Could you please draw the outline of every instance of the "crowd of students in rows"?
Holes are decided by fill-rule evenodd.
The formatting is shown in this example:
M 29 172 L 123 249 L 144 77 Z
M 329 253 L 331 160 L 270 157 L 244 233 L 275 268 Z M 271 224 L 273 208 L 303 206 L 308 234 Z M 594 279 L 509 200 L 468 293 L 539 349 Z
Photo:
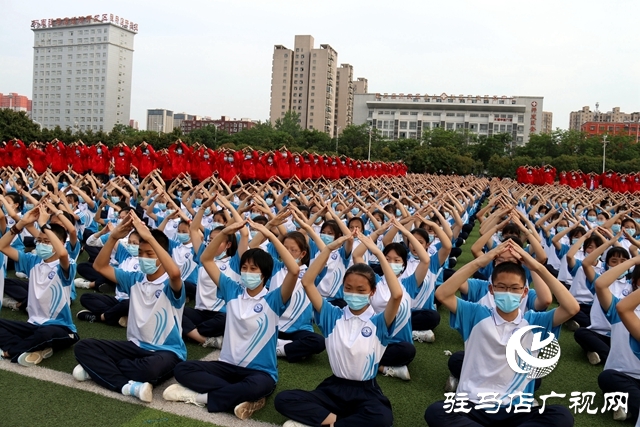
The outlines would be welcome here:
M 131 174 L 144 178 L 154 170 L 160 170 L 163 180 L 169 181 L 187 173 L 196 180 L 202 181 L 215 174 L 229 184 L 237 174 L 242 181 L 255 180 L 264 182 L 275 176 L 287 180 L 295 176 L 302 180 L 319 179 L 364 178 L 386 176 L 401 176 L 407 173 L 407 166 L 402 162 L 374 162 L 352 159 L 345 156 L 322 155 L 305 151 L 301 153 L 291 152 L 284 146 L 275 151 L 264 152 L 248 147 L 242 150 L 224 149 L 214 150 L 198 143 L 190 145 L 178 140 L 167 148 L 156 151 L 150 144 L 144 142 L 138 146 L 130 147 L 122 142 L 110 148 L 100 142 L 89 146 L 80 141 L 65 144 L 57 139 L 49 142 L 32 142 L 27 146 L 19 139 L 0 143 L 0 167 L 26 168 L 31 167 L 39 174 L 45 173 L 49 168 L 56 174 L 70 169 L 80 174 L 127 176 Z
M 525 165 L 517 168 L 516 173 L 517 181 L 522 184 L 545 185 L 553 185 L 556 181 L 561 185 L 566 185 L 573 189 L 584 187 L 590 190 L 594 190 L 600 188 L 605 188 L 617 193 L 635 193 L 640 192 L 640 173 L 632 173 L 626 174 L 608 170 L 602 174 L 592 173 L 584 173 L 580 170 L 562 171 L 558 176 L 556 168 L 550 165 L 535 167 Z
M 444 401 L 429 405 L 424 415 L 429 426 L 506 425 L 573 425 L 573 418 L 567 407 L 546 405 L 544 413 L 508 411 L 513 393 L 533 393 L 540 383 L 510 369 L 506 361 L 506 343 L 514 330 L 536 324 L 557 337 L 563 324 L 573 330 L 590 363 L 606 363 L 598 382 L 603 391 L 629 392 L 629 409 L 615 412 L 615 419 L 637 418 L 640 399 L 639 320 L 635 315 L 640 270 L 634 271 L 639 243 L 634 237 L 640 213 L 632 196 L 612 196 L 608 191 L 525 186 L 514 182 L 467 177 L 418 175 L 376 178 L 308 181 L 275 179 L 230 187 L 224 180 L 211 177 L 196 183 L 184 174 L 167 184 L 156 169 L 139 183 L 123 177 L 102 180 L 90 174 L 44 172 L 5 168 L 2 173 L 5 190 L 0 199 L 0 250 L 7 259 L 2 262 L 20 278 L 5 279 L 3 306 L 28 313 L 28 322 L 0 319 L 0 356 L 25 366 L 35 366 L 59 350 L 73 345 L 78 364 L 72 374 L 77 381 L 93 381 L 110 390 L 151 402 L 153 388 L 174 375 L 178 383 L 165 388 L 163 398 L 207 407 L 208 412 L 233 412 L 243 420 L 264 406 L 278 380 L 277 358 L 296 364 L 326 350 L 333 375 L 312 391 L 288 390 L 276 394 L 274 407 L 289 419 L 285 426 L 392 426 L 392 406 L 375 381 L 378 374 L 410 381 L 410 366 L 419 344 L 433 342 L 440 319 L 435 302 L 450 310 L 450 325 L 462 335 L 466 350 L 451 355 L 446 390 L 467 393 L 471 403 L 480 403 L 478 393 L 495 392 L 501 406 L 495 413 L 473 409 L 469 413 L 448 411 Z M 126 327 L 127 342 L 78 336 L 69 303 L 77 298 L 76 287 L 96 290 L 81 293 L 77 320 Z M 221 350 L 217 362 L 187 361 L 185 340 Z M 475 260 L 453 271 L 460 248 L 477 222 L 481 235 L 472 248 Z M 89 261 L 75 264 L 81 249 L 88 253 Z M 522 344 L 530 349 L 533 338 L 527 335 Z M 548 310 L 554 296 L 559 307 Z M 185 308 L 188 297 L 196 304 Z

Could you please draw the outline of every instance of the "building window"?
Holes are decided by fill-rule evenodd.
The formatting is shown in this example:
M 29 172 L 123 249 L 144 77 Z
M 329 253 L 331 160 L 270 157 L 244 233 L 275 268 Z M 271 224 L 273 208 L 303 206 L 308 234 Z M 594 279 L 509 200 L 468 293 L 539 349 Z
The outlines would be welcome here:
M 407 122 L 405 121 L 400 121 L 399 124 L 399 128 L 402 129 L 407 129 Z
M 518 118 L 518 123 L 524 123 L 524 115 L 519 115 Z
M 409 122 L 409 129 L 412 130 L 416 130 L 417 128 L 417 122 Z
M 488 128 L 488 124 L 480 124 L 479 127 L 480 131 L 483 132 L 487 132 Z

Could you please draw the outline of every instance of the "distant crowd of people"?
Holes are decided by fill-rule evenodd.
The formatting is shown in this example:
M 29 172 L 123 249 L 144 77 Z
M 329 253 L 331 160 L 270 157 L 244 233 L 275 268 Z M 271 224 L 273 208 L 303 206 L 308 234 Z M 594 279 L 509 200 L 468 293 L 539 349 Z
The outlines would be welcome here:
M 594 190 L 600 188 L 605 188 L 617 193 L 633 193 L 640 192 L 640 172 L 636 173 L 624 174 L 609 170 L 601 174 L 593 173 L 584 173 L 580 170 L 562 171 L 557 176 L 557 171 L 555 167 L 548 165 L 536 167 L 525 165 L 517 168 L 516 174 L 518 182 L 522 184 L 545 185 L 552 185 L 557 181 L 561 185 L 566 185 L 574 189 L 584 187 L 590 190 Z
M 345 156 L 332 156 L 306 152 L 299 153 L 290 151 L 284 146 L 276 151 L 263 152 L 249 147 L 242 150 L 222 149 L 214 150 L 198 143 L 190 145 L 178 140 L 166 149 L 156 150 L 149 144 L 145 142 L 135 147 L 130 147 L 122 142 L 111 148 L 103 144 L 87 145 L 80 141 L 66 144 L 58 140 L 47 142 L 32 142 L 28 146 L 18 138 L 0 145 L 0 166 L 26 169 L 30 166 L 40 175 L 49 168 L 56 174 L 70 169 L 79 174 L 91 172 L 95 175 L 129 176 L 132 172 L 143 178 L 158 168 L 164 181 L 170 181 L 183 174 L 188 174 L 199 182 L 216 175 L 229 184 L 237 174 L 244 181 L 264 181 L 276 177 L 287 180 L 295 176 L 302 180 L 381 177 L 379 176 L 400 176 L 407 174 L 407 166 L 402 162 L 373 162 L 352 159 Z

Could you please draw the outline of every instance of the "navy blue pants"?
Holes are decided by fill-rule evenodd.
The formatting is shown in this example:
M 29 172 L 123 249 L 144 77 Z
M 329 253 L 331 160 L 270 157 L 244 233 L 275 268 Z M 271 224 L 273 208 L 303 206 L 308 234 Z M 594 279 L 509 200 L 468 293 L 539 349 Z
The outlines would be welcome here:
M 182 385 L 199 393 L 208 395 L 207 408 L 209 412 L 228 412 L 233 410 L 238 404 L 249 401 L 256 401 L 271 394 L 275 390 L 276 382 L 270 375 L 263 371 L 242 367 L 219 361 L 206 362 L 194 361 L 181 362 L 176 366 L 174 372 L 176 380 Z
M 500 409 L 497 414 L 491 414 L 484 411 L 486 410 L 477 410 L 473 409 L 473 403 L 468 405 L 471 409 L 469 413 L 460 412 L 456 413 L 447 413 L 444 407 L 444 401 L 439 401 L 430 405 L 425 412 L 424 418 L 429 427 L 525 427 L 570 427 L 574 425 L 574 418 L 568 408 L 560 405 L 551 405 L 545 406 L 544 412 L 540 414 L 538 408 L 531 408 L 531 412 L 527 413 L 507 413 L 505 408 Z
M 77 265 L 77 273 L 85 279 L 91 282 L 95 282 L 95 289 L 98 290 L 99 286 L 105 283 L 110 284 L 114 289 L 116 286 L 116 284 L 107 279 L 93 268 L 93 263 L 85 262 Z
M 589 327 L 591 323 L 590 314 L 592 305 L 586 304 L 579 304 L 580 310 L 571 320 L 575 321 L 583 328 Z
M 186 297 L 187 297 L 191 300 L 195 300 L 197 291 L 197 285 L 191 282 L 183 282 L 185 287 L 185 291 Z
M 625 392 L 629 393 L 627 402 L 628 412 L 627 410 L 628 420 L 637 420 L 640 409 L 640 380 L 632 377 L 622 372 L 610 369 L 607 369 L 600 373 L 598 377 L 598 383 L 603 393 L 620 392 Z
M 78 335 L 67 327 L 58 325 L 36 325 L 25 322 L 0 319 L 0 349 L 9 353 L 12 363 L 17 363 L 18 358 L 21 354 L 51 348 L 55 351 L 64 349 L 70 347 L 79 340 Z
M 28 302 L 28 280 L 24 280 L 15 278 L 5 278 L 4 293 L 8 296 L 16 300 L 21 304 L 20 309 L 22 310 L 26 310 Z
M 226 313 L 213 311 L 193 309 L 185 306 L 182 319 L 183 337 L 186 339 L 188 333 L 195 329 L 204 337 L 214 337 L 223 336 L 225 329 Z
M 83 339 L 74 348 L 75 357 L 89 375 L 94 382 L 112 391 L 121 392 L 122 387 L 131 380 L 141 382 L 149 382 L 154 386 L 172 377 L 174 368 L 181 360 L 176 354 L 170 351 L 150 351 L 142 349 L 132 342 L 124 341 L 89 339 Z
M 607 361 L 610 349 L 610 336 L 602 335 L 588 328 L 580 328 L 574 332 L 574 338 L 575 340 L 585 352 L 596 352 L 603 363 Z
M 276 410 L 288 418 L 310 426 L 319 426 L 331 412 L 337 416 L 336 427 L 390 427 L 393 423 L 393 416 L 390 401 L 384 396 L 375 379 L 364 381 L 353 381 L 332 376 L 324 380 L 314 391 L 296 390 L 289 390 L 278 393 L 274 402 Z
M 390 366 L 392 367 L 408 365 L 415 357 L 416 353 L 416 349 L 413 343 L 403 342 L 396 343 L 392 343 L 388 344 L 380 362 L 379 365 L 384 366 Z
M 439 325 L 441 317 L 437 310 L 432 310 L 424 309 L 422 310 L 413 310 L 411 314 L 412 329 L 415 331 L 420 331 L 433 330 Z
M 301 330 L 299 331 L 289 333 L 281 332 L 278 333 L 278 338 L 284 340 L 291 340 L 292 342 L 284 346 L 287 361 L 291 363 L 295 363 L 303 360 L 312 355 L 320 353 L 325 350 L 325 342 L 324 337 L 313 332 Z
M 129 307 L 129 298 L 121 301 L 112 296 L 96 293 L 86 293 L 80 296 L 80 302 L 82 306 L 90 311 L 99 318 L 103 313 L 105 318 L 104 324 L 105 323 L 112 326 L 117 326 L 120 318 L 128 315 Z

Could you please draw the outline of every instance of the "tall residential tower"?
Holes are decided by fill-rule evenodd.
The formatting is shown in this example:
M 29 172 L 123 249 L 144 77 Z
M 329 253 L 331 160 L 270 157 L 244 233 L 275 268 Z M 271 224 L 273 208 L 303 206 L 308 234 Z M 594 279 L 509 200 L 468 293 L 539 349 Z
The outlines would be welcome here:
M 117 124 L 128 124 L 130 117 L 131 86 L 134 37 L 139 27 L 133 22 L 111 14 L 102 14 L 68 18 L 33 20 L 30 26 L 34 33 L 33 105 L 32 118 L 46 128 L 56 127 L 109 132 Z

